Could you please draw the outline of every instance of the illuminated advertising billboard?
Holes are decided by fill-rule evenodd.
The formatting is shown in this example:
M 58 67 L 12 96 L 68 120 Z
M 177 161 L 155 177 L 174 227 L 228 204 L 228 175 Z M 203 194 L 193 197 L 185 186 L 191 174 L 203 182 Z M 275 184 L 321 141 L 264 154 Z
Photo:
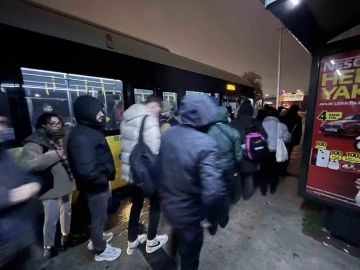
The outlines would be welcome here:
M 360 211 L 360 205 L 356 204 L 355 198 L 358 191 L 355 182 L 357 178 L 360 178 L 360 50 L 356 50 L 322 57 L 320 62 L 319 71 L 312 136 L 311 141 L 311 148 L 306 181 L 306 193 L 316 197 L 340 204 Z

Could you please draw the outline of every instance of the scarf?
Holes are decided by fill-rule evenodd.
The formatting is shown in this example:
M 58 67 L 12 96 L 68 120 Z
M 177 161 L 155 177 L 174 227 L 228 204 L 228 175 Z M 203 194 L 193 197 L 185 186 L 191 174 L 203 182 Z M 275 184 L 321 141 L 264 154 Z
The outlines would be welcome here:
M 61 162 L 63 166 L 67 172 L 71 180 L 74 180 L 74 177 L 71 171 L 67 156 L 67 138 L 65 135 L 64 137 L 57 139 L 53 142 L 57 150 L 63 151 L 64 154 L 63 157 L 59 157 L 61 158 Z
M 68 174 L 71 180 L 74 180 L 74 177 L 71 171 L 67 156 L 67 137 L 65 133 L 65 129 L 63 127 L 62 129 L 54 131 L 50 130 L 40 129 L 39 131 L 40 133 L 49 144 L 52 145 L 55 150 L 63 151 L 64 155 L 61 157 L 59 156 L 61 162 L 63 167 L 64 167 Z

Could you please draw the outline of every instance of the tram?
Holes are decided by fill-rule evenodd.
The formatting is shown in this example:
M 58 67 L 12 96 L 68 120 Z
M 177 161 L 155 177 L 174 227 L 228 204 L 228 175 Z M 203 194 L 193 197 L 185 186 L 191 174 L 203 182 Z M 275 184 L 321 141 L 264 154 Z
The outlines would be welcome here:
M 74 125 L 73 103 L 80 95 L 91 95 L 99 99 L 104 105 L 107 117 L 105 134 L 110 145 L 117 169 L 116 181 L 111 183 L 113 189 L 127 185 L 121 178 L 121 139 L 119 127 L 123 111 L 134 103 L 142 103 L 150 94 L 172 103 L 175 110 L 179 101 L 184 95 L 191 93 L 205 94 L 211 96 L 218 105 L 234 104 L 242 98 L 254 98 L 254 90 L 248 83 L 238 76 L 174 54 L 165 48 L 68 15 L 49 10 L 41 6 L 35 6 L 23 1 L 7 1 L 6 5 L 0 4 L 0 32 L 2 37 L 0 53 L 0 113 L 8 118 L 15 134 L 12 150 L 16 158 L 21 158 L 22 141 L 32 132 L 37 116 L 45 111 L 52 111 L 62 116 L 69 131 Z

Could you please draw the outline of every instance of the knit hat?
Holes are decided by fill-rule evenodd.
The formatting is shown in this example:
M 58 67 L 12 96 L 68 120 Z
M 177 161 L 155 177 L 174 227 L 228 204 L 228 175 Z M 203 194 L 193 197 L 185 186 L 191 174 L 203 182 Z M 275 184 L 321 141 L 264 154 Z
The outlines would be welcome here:
M 165 113 L 173 109 L 173 108 L 172 104 L 166 101 L 162 101 L 161 104 L 162 110 L 161 108 L 161 113 Z

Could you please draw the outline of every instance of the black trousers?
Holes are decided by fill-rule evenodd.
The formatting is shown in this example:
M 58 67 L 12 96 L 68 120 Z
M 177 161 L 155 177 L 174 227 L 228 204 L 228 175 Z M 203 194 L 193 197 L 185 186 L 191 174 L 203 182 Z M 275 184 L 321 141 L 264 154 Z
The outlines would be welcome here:
M 231 190 L 233 186 L 234 178 L 234 170 L 232 169 L 228 169 L 223 171 L 223 179 L 225 183 L 226 187 L 226 194 L 223 200 L 223 204 L 221 208 L 220 207 L 219 220 L 220 226 L 224 228 L 227 224 L 229 220 L 229 215 L 231 200 L 232 195 L 231 194 Z
M 290 163 L 291 159 L 291 155 L 295 146 L 293 144 L 289 143 L 290 144 L 286 144 L 286 146 L 288 153 L 288 154 L 289 159 L 284 162 L 280 164 L 280 176 L 286 176 L 287 169 Z
M 134 242 L 138 236 L 139 222 L 141 211 L 143 207 L 145 197 L 141 189 L 134 185 L 131 187 L 132 191 L 132 204 L 129 221 L 128 228 L 128 239 L 130 242 Z M 156 236 L 159 222 L 160 218 L 160 202 L 157 193 L 149 197 L 150 205 L 150 209 L 148 229 L 148 240 L 153 240 Z
M 181 260 L 181 270 L 197 270 L 199 266 L 200 260 L 200 255 L 203 244 L 204 239 L 204 235 L 203 228 L 199 225 L 194 226 L 190 226 L 186 228 L 178 229 L 173 229 L 172 240 L 172 254 L 175 258 L 177 251 L 179 251 Z
M 107 219 L 107 212 L 110 194 L 109 188 L 105 189 L 107 190 L 97 193 L 90 193 L 86 194 L 86 196 L 91 216 L 91 239 L 93 243 L 94 249 L 97 254 L 101 254 L 106 248 L 106 242 L 103 238 L 103 235 Z
M 262 158 L 261 163 L 261 169 L 260 173 L 261 181 L 261 190 L 266 193 L 268 186 L 269 184 L 271 189 L 271 190 L 275 191 L 277 187 L 279 180 L 280 167 L 279 163 L 276 162 L 276 153 L 274 152 L 270 152 Z

